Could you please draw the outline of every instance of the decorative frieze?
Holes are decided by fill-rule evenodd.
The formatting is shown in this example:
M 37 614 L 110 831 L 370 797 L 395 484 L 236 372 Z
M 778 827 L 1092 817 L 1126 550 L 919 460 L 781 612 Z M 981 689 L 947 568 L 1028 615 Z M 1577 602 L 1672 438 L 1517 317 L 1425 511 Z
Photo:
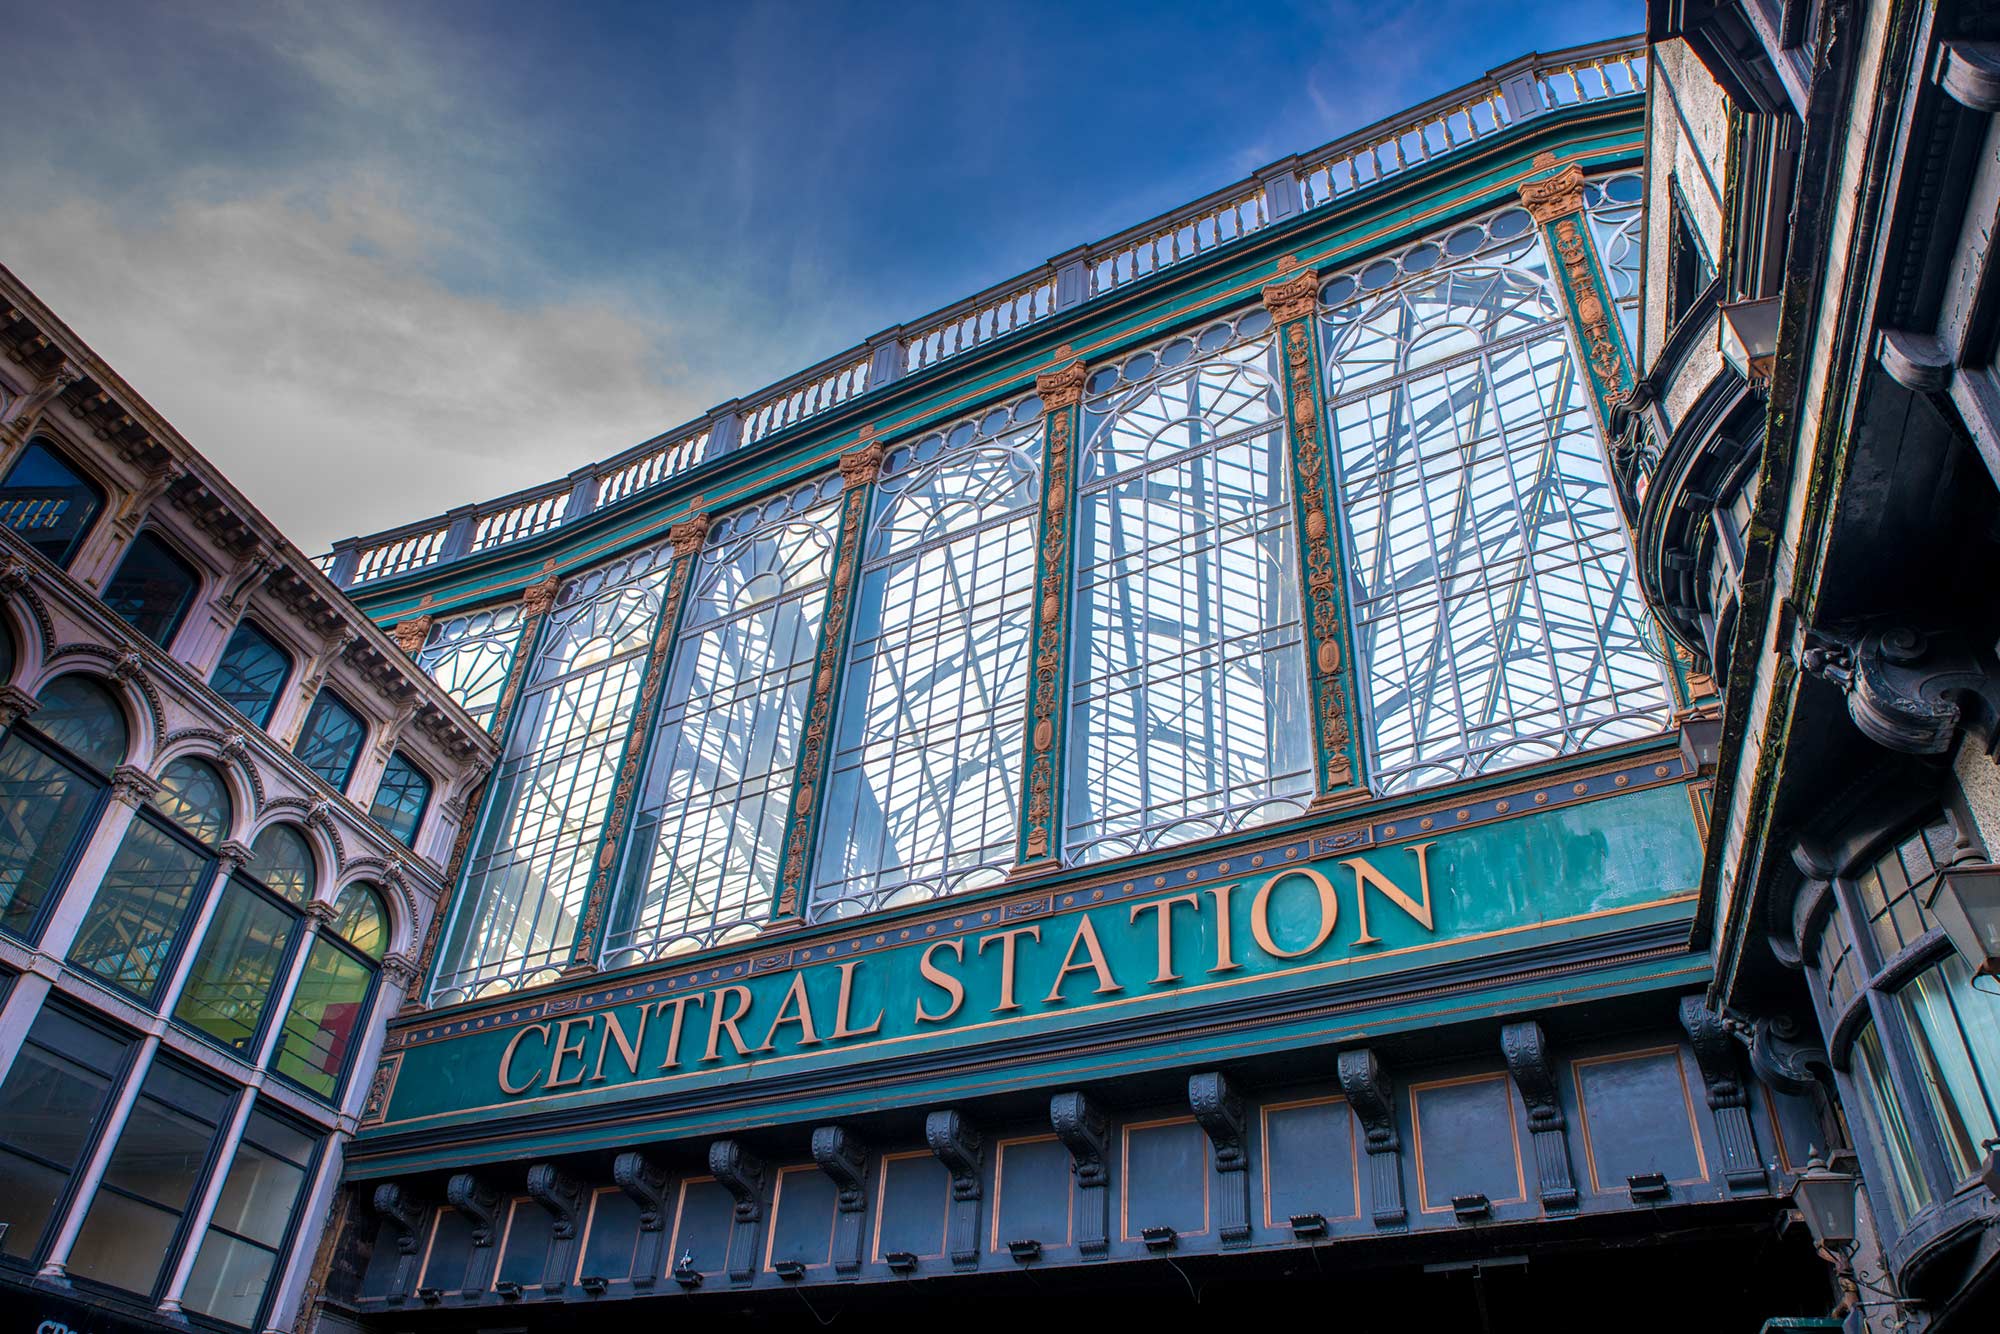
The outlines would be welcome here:
M 1589 238 L 1583 210 L 1586 178 L 1581 167 L 1573 163 L 1549 175 L 1523 182 L 1518 188 L 1520 200 L 1543 230 L 1564 301 L 1565 313 L 1582 356 L 1601 437 L 1607 440 L 1617 438 L 1612 410 L 1628 400 L 1634 381 L 1630 358 L 1595 248 Z M 1536 158 L 1535 166 L 1545 169 L 1556 167 L 1556 158 L 1545 153 Z
M 1036 566 L 1033 675 L 1029 694 L 1016 873 L 1061 865 L 1062 761 L 1067 703 L 1073 534 L 1070 520 L 1078 449 L 1079 409 L 1088 370 L 1079 360 L 1038 376 L 1035 384 L 1045 413 L 1040 521 Z

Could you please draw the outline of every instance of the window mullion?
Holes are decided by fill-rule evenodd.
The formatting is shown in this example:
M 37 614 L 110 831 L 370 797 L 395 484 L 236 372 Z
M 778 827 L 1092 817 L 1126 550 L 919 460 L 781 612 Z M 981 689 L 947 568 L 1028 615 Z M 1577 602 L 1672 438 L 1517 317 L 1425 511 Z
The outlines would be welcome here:
M 829 560 L 830 569 L 816 643 L 810 701 L 795 763 L 774 902 L 770 912 L 770 930 L 803 925 L 817 840 L 819 811 L 825 797 L 843 681 L 850 651 L 852 612 L 860 581 L 865 537 L 885 450 L 879 440 L 870 440 L 854 451 L 841 455 L 838 462 L 844 489 L 840 524 Z
M 1071 653 L 1072 593 L 1075 576 L 1073 497 L 1080 433 L 1080 404 L 1087 373 L 1081 360 L 1037 377 L 1036 388 L 1044 407 L 1041 513 L 1037 544 L 1032 669 L 1026 712 L 1016 860 L 1016 873 L 1058 866 L 1062 859 L 1063 778 L 1066 771 L 1064 751 Z
M 1347 805 L 1369 796 L 1354 709 L 1348 682 L 1352 653 L 1343 574 L 1349 562 L 1342 543 L 1323 398 L 1316 368 L 1323 364 L 1317 340 L 1318 272 L 1306 270 L 1266 285 L 1261 297 L 1275 324 L 1278 371 L 1284 401 L 1304 607 L 1316 757 L 1316 791 L 1310 809 L 1323 810 Z

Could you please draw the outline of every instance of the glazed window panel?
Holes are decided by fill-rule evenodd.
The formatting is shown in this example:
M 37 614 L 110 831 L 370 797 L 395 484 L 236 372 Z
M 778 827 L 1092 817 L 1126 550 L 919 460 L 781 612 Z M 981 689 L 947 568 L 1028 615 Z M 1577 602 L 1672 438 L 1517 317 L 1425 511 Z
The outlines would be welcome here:
M 1258 308 L 1098 370 L 1087 384 L 1077 518 L 1067 842 L 1071 859 L 1087 863 L 1258 825 L 1303 811 L 1314 789 L 1311 712 L 1302 634 L 1300 586 L 1276 342 L 1267 312 Z
M 251 1113 L 196 1258 L 183 1301 L 186 1308 L 236 1326 L 253 1326 L 283 1253 L 283 1246 L 317 1146 L 313 1137 L 259 1107 Z
M 477 837 L 442 955 L 435 996 L 446 1003 L 551 978 L 567 963 L 627 735 L 632 725 L 673 559 L 671 549 L 660 545 L 573 579 L 562 588 L 523 693 L 511 745 L 495 772 L 489 813 Z
M 828 578 L 841 515 L 842 480 L 836 473 L 716 522 L 698 561 L 671 666 L 629 854 L 606 940 L 606 963 L 616 966 L 755 935 L 774 896 L 799 747 L 808 709 Z
M 200 585 L 196 572 L 156 534 L 145 530 L 132 541 L 115 573 L 102 592 L 105 605 L 143 635 L 163 648 L 169 646 Z
M 1602 270 L 1621 323 L 1626 348 L 1636 356 L 1639 336 L 1639 300 L 1642 275 L 1645 218 L 1644 179 L 1640 172 L 1625 172 L 1592 179 L 1584 190 L 1584 211 Z
M 16 726 L 0 744 L 0 928 L 21 937 L 31 936 L 62 880 L 70 858 L 94 822 L 104 782 L 40 744 L 27 727 Z
M 70 465 L 43 437 L 33 438 L 0 483 L 0 521 L 51 562 L 66 568 L 106 502 L 103 490 Z
M 1856 1080 L 1861 1086 L 1860 1106 L 1875 1143 L 1881 1146 L 1890 1170 L 1890 1183 L 1894 1188 L 1892 1199 L 1900 1225 L 1932 1199 L 1932 1187 L 1919 1159 L 1905 1109 L 1891 1077 L 1879 1033 L 1872 1021 L 1859 1030 L 1853 1045 L 1850 1058 Z
M 1033 396 L 886 451 L 868 529 L 823 812 L 809 916 L 822 920 L 949 895 L 998 882 L 1013 863 L 1029 662 L 1043 417 Z
M 2000 1113 L 1996 1113 L 1995 1090 L 2000 1090 L 2000 996 L 1974 986 L 1972 971 L 1955 952 L 1914 979 L 1896 994 L 1911 1033 L 1927 1103 L 1938 1127 L 1953 1180 L 1963 1181 L 1978 1173 L 1985 1156 L 1984 1143 L 2000 1135 Z
M 233 879 L 226 884 L 175 1007 L 174 1018 L 243 1056 L 251 1057 L 273 992 L 284 975 L 298 921 L 297 915 L 255 889 Z
M 312 899 L 316 884 L 316 867 L 311 848 L 303 835 L 294 828 L 283 825 L 271 825 L 258 834 L 252 844 L 252 857 L 246 868 L 248 875 L 273 893 L 292 904 L 302 906 Z
M 414 661 L 474 718 L 492 728 L 519 643 L 523 616 L 523 607 L 517 603 L 436 621 Z
M 71 950 L 70 962 L 151 1002 L 166 979 L 182 931 L 198 893 L 208 884 L 215 863 L 212 856 L 144 812 L 134 819 L 106 871 Z
M 211 679 L 210 685 L 230 706 L 260 728 L 268 724 L 290 674 L 292 664 L 290 656 L 254 624 L 244 622 L 234 631 Z
M 1948 821 L 1938 820 L 1902 839 L 1854 879 L 1869 931 L 1883 960 L 1889 960 L 1919 940 L 1934 924 L 1922 905 L 1921 892 L 1935 875 L 1940 858 L 1949 861 L 1955 834 Z
M 321 690 L 315 699 L 294 749 L 305 766 L 337 790 L 345 791 L 366 737 L 367 729 L 359 714 L 330 690 Z
M 0 1221 L 8 1225 L 0 1237 L 0 1254 L 22 1261 L 32 1261 L 65 1193 L 70 1177 L 80 1166 L 124 1064 L 130 1044 L 51 1005 L 38 1013 L 17 1057 L 0 1082 Z
M 370 816 L 393 838 L 407 847 L 412 846 L 431 794 L 430 779 L 401 752 L 391 754 L 371 805 Z
M 285 1019 L 273 1059 L 273 1068 L 285 1079 L 330 1102 L 337 1094 L 372 993 L 375 970 L 321 934 L 314 941 Z
M 1349 559 L 1363 717 L 1377 791 L 1404 792 L 1662 732 L 1670 722 L 1670 701 L 1601 446 L 1539 235 L 1525 212 L 1511 208 L 1330 279 L 1321 290 L 1327 388 Z

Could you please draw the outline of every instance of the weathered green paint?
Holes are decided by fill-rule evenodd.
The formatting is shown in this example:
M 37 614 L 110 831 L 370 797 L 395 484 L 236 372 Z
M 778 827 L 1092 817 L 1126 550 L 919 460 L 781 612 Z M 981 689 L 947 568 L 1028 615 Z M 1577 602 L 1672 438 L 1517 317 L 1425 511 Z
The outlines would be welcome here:
M 373 1134 L 447 1126 L 490 1126 L 506 1119 L 586 1106 L 612 1116 L 620 1104 L 693 1089 L 721 1093 L 801 1070 L 858 1079 L 874 1060 L 946 1049 L 972 1061 L 991 1043 L 1076 1030 L 1065 1051 L 1079 1057 L 1107 1021 L 1183 1014 L 1193 1026 L 1205 1007 L 1338 986 L 1558 944 L 1688 915 L 1700 854 L 1684 784 L 1671 782 L 1459 830 L 1410 828 L 1396 844 L 1285 859 L 1277 849 L 1178 875 L 941 909 L 878 931 L 821 932 L 773 958 L 742 957 L 710 969 L 610 980 L 606 987 L 399 1031 L 402 1065 Z M 1169 954 L 1159 953 L 1161 914 L 1173 913 Z M 1422 922 L 1427 873 L 1430 922 Z

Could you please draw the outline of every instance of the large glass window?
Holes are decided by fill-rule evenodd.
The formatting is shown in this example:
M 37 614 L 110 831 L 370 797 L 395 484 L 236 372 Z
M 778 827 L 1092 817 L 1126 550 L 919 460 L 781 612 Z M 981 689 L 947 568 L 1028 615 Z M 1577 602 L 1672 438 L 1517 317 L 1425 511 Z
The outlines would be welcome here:
M 344 792 L 365 741 L 367 729 L 359 714 L 332 690 L 323 688 L 315 698 L 294 750 L 305 766 L 336 789 Z
M 1362 712 L 1378 791 L 1400 792 L 1661 732 L 1671 721 L 1666 679 L 1636 586 L 1631 555 L 1540 234 L 1524 210 L 1508 209 L 1329 279 L 1322 287 L 1327 389 L 1348 545 Z
M 70 1181 L 96 1137 L 97 1124 L 118 1081 L 130 1043 L 51 1004 L 40 1011 L 0 1088 L 0 1224 L 0 1254 L 33 1263 Z
M 1951 1177 L 1961 1183 L 1979 1172 L 1985 1156 L 1984 1143 L 2000 1135 L 2000 1115 L 1996 1115 L 1995 1097 L 2000 1097 L 2000 996 L 1972 985 L 1972 971 L 1955 952 L 1905 985 L 1896 995 L 1911 1032 L 1926 1100 L 1939 1131 Z
M 200 585 L 196 571 L 153 531 L 142 531 L 129 545 L 118 568 L 102 594 L 105 605 L 162 648 L 169 646 Z
M 295 828 L 285 825 L 270 825 L 258 835 L 252 845 L 252 857 L 245 872 L 265 888 L 287 902 L 302 907 L 314 897 L 316 882 L 316 863 L 310 846 L 304 835 Z
M 44 437 L 32 438 L 0 484 L 0 521 L 55 565 L 67 567 L 106 501 L 103 490 L 67 462 Z
M 414 661 L 473 717 L 491 728 L 495 725 L 497 711 L 517 648 L 524 614 L 519 603 L 435 621 Z
M 316 1147 L 314 1136 L 260 1107 L 251 1112 L 195 1261 L 183 1300 L 185 1308 L 237 1326 L 254 1327 L 283 1255 L 284 1243 L 306 1183 Z
M 316 935 L 283 1026 L 273 1066 L 282 1077 L 331 1102 L 337 1096 L 372 996 L 376 967 L 387 939 L 387 916 L 376 890 L 358 883 L 344 888 L 335 900 L 335 916 L 329 927 Z
M 149 1068 L 67 1261 L 68 1273 L 151 1297 L 162 1278 L 182 1217 L 194 1201 L 208 1155 L 229 1108 L 232 1093 L 162 1057 Z
M 9 729 L 0 746 L 0 928 L 23 937 L 31 937 L 97 819 L 110 771 L 122 762 L 128 742 L 120 706 L 104 688 L 85 678 L 72 676 L 57 679 L 42 690 L 38 712 Z
M 832 554 L 841 514 L 842 480 L 837 473 L 714 523 L 695 572 L 636 819 L 632 846 L 606 938 L 605 957 L 612 967 L 756 934 L 774 895 L 801 733 L 804 729 Z
M 922 900 L 999 882 L 1014 859 L 1035 585 L 1034 573 L 1043 424 L 1041 402 L 1032 397 L 890 450 L 884 456 L 863 554 L 812 887 L 811 917 L 829 918 Z
M 553 977 L 567 962 L 627 736 L 632 726 L 674 554 L 664 545 L 642 551 L 570 581 L 560 591 L 520 703 L 511 745 L 495 772 L 488 816 L 476 840 L 441 957 L 436 998 L 447 1002 Z
M 387 763 L 371 805 L 370 816 L 392 837 L 407 847 L 412 846 L 431 794 L 430 779 L 400 751 L 395 751 Z
M 1067 840 L 1072 860 L 1094 861 L 1236 830 L 1300 812 L 1314 793 L 1313 727 L 1303 646 L 1300 585 L 1276 339 L 1261 306 L 1095 371 L 1086 385 L 1083 452 L 1076 526 L 1076 584 Z
M 254 884 L 247 875 L 228 879 L 175 1007 L 174 1018 L 254 1061 L 258 1036 L 274 991 L 284 978 L 298 924 L 298 914 Z
M 209 683 L 222 698 L 252 723 L 260 727 L 267 726 L 291 672 L 291 658 L 272 638 L 251 622 L 244 621 L 235 629 Z
M 151 1002 L 168 977 L 185 922 L 214 869 L 216 848 L 227 835 L 231 820 L 228 794 L 219 774 L 203 761 L 180 759 L 165 767 L 155 799 L 136 815 L 111 862 L 79 930 L 69 958 L 72 963 Z

